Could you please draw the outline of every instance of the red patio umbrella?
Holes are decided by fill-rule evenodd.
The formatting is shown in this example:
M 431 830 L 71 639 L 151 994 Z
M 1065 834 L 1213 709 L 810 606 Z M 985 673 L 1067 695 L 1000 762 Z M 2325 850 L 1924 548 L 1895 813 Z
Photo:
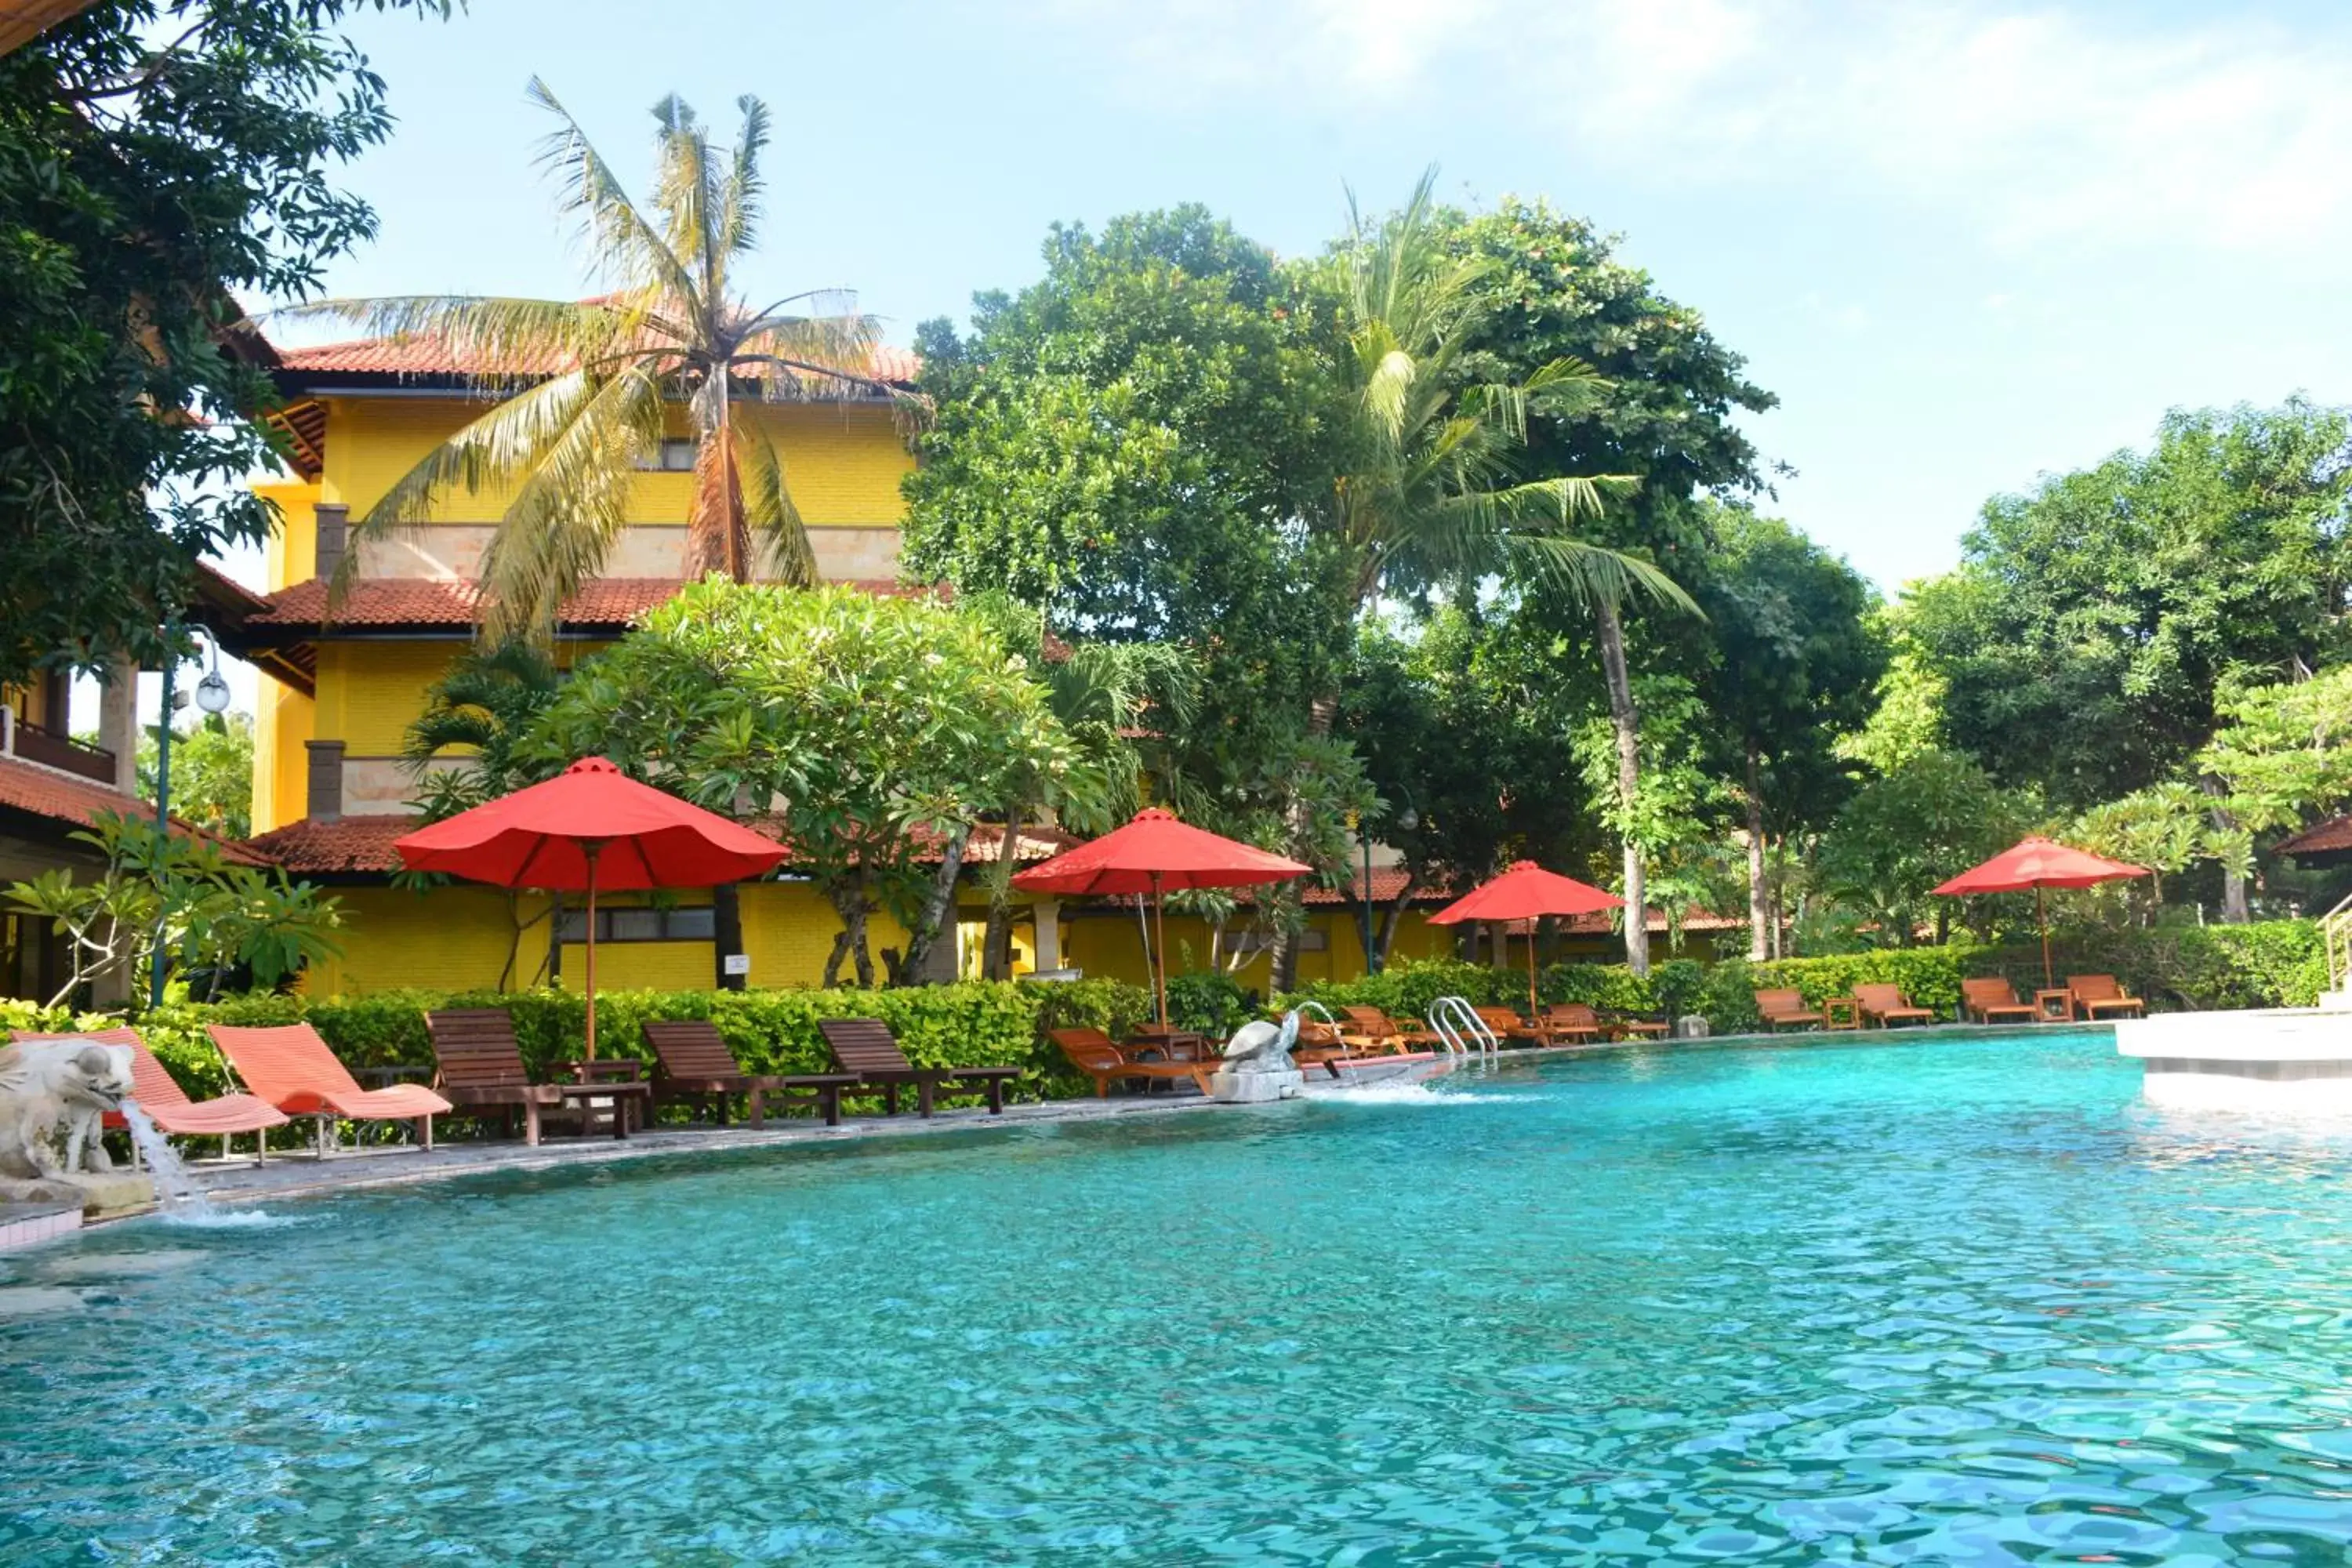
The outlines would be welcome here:
M 1183 824 L 1164 809 L 1147 808 L 1120 828 L 1013 876 L 1012 884 L 1027 891 L 1075 895 L 1152 894 L 1155 911 L 1155 965 L 1160 1024 L 1168 1026 L 1163 916 L 1160 908 L 1164 891 L 1262 885 L 1311 874 L 1312 867 Z
M 2053 984 L 2044 889 L 2048 888 L 2079 888 L 2147 875 L 2147 868 L 2110 859 L 2074 848 L 2044 837 L 2033 836 L 1932 889 L 1936 894 L 1955 897 L 2034 889 L 2045 970 L 2045 985 Z
M 1431 923 L 1450 924 L 1478 921 L 1533 921 L 1544 915 L 1572 915 L 1624 907 L 1623 899 L 1576 879 L 1545 870 L 1533 861 L 1522 860 L 1513 863 L 1506 871 L 1429 917 Z M 1534 931 L 1530 925 L 1528 946 L 1530 1011 L 1536 1008 L 1538 1001 Z
M 786 855 L 783 847 L 750 829 L 628 777 L 609 761 L 597 756 L 576 762 L 557 776 L 404 836 L 394 843 L 406 868 L 441 872 L 501 887 L 586 891 L 588 898 L 586 970 L 586 1057 L 595 1057 L 595 902 L 598 890 L 708 887 L 757 877 L 773 868 Z

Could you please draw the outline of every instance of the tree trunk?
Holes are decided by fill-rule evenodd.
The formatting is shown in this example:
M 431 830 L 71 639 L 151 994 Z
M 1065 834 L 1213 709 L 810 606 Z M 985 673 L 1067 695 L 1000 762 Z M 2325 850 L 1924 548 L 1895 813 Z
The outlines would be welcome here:
M 1749 957 L 1752 962 L 1763 962 L 1770 956 L 1772 918 L 1767 883 L 1762 799 L 1760 790 L 1760 762 L 1758 745 L 1751 740 L 1746 748 L 1748 897 L 1750 931 Z
M 1377 933 L 1376 945 L 1380 969 L 1385 972 L 1389 966 L 1394 941 L 1399 931 L 1402 916 L 1419 887 L 1417 874 L 1408 867 L 1404 883 L 1396 897 L 1388 903 L 1382 914 Z
M 1615 605 L 1602 599 L 1594 609 L 1618 754 L 1618 784 L 1621 808 L 1629 817 L 1640 787 L 1638 720 L 1626 668 L 1622 630 Z M 1650 968 L 1644 870 L 1641 847 L 1629 831 L 1624 837 L 1622 852 L 1625 908 L 1625 947 L 1629 969 L 1637 976 L 1647 976 Z
M 988 980 L 1001 981 L 1012 978 L 1012 932 L 1014 922 L 1014 912 L 1009 903 L 999 901 L 991 904 L 982 945 L 982 976 Z
M 843 923 L 827 959 L 821 980 L 824 988 L 834 988 L 838 983 L 841 967 L 845 958 L 852 963 L 859 988 L 871 989 L 874 984 L 874 965 L 867 941 L 867 918 L 871 908 L 862 879 L 826 892 Z
M 739 884 L 726 883 L 712 888 L 714 986 L 720 990 L 741 991 L 746 987 L 747 975 L 727 972 L 726 957 L 743 951 Z
M 971 826 L 967 824 L 961 826 L 949 841 L 908 942 L 899 972 L 894 978 L 893 984 L 921 984 L 932 949 L 945 926 L 952 920 L 954 892 L 969 841 Z
M 2223 877 L 2222 921 L 2231 924 L 2246 924 L 2252 922 L 2246 877 L 2232 850 L 2226 849 L 2220 858 Z M 2209 775 L 2202 782 L 2203 790 L 2215 803 L 2210 809 L 2210 821 L 2225 841 L 2239 831 L 2239 823 L 2221 803 L 2225 787 L 2219 779 Z

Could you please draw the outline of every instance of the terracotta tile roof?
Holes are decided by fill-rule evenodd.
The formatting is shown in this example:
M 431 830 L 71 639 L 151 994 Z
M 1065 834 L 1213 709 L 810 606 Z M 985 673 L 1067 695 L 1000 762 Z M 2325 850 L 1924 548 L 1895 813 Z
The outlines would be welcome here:
M 468 627 L 478 619 L 477 585 L 471 579 L 363 578 L 353 584 L 341 604 L 330 614 L 328 584 L 314 577 L 268 596 L 267 608 L 245 617 L 245 632 L 321 629 Z M 565 627 L 622 629 L 677 595 L 686 580 L 671 578 L 601 578 L 591 581 L 562 608 L 562 623 Z M 854 580 L 842 584 L 877 595 L 901 595 L 922 591 L 888 580 Z
M 275 349 L 279 366 L 285 371 L 371 375 L 450 376 L 481 374 L 529 376 L 551 374 L 571 367 L 554 359 L 494 365 L 477 356 L 451 351 L 445 342 L 427 336 L 359 339 L 304 347 Z M 920 359 L 912 350 L 880 344 L 875 352 L 868 373 L 877 380 L 899 384 L 912 384 L 920 374 Z
M 152 817 L 153 808 L 142 801 L 91 781 L 81 779 L 15 757 L 0 756 L 0 805 L 47 817 L 70 828 L 89 827 L 101 811 Z M 268 863 L 266 858 L 232 841 L 220 839 L 174 816 L 173 823 L 181 831 L 220 846 L 228 859 L 236 864 L 257 866 Z
M 2321 822 L 2280 843 L 2276 847 L 2278 852 L 2295 856 L 2352 852 L 2352 813 Z
M 420 825 L 419 819 L 407 814 L 351 815 L 333 821 L 299 820 L 248 841 L 251 849 L 283 866 L 289 873 L 318 875 L 387 875 L 400 868 L 394 840 Z M 1024 863 L 1045 859 L 1078 842 L 1058 829 L 1032 828 L 1020 835 L 1019 854 Z M 994 864 L 1004 832 L 999 826 L 984 825 L 976 829 L 967 848 L 968 865 Z M 939 854 L 935 847 L 919 858 L 936 861 Z

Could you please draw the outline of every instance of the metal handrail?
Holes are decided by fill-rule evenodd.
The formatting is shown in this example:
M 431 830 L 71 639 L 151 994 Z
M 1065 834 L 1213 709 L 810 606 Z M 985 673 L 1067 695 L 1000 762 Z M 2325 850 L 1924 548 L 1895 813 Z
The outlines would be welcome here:
M 2352 893 L 2348 895 L 2319 921 L 2328 969 L 2330 992 L 2343 993 L 2352 982 Z
M 1438 997 L 1430 1005 L 1425 1021 L 1448 1045 L 1454 1055 L 1490 1055 L 1500 1048 L 1499 1037 L 1465 999 L 1455 994 Z

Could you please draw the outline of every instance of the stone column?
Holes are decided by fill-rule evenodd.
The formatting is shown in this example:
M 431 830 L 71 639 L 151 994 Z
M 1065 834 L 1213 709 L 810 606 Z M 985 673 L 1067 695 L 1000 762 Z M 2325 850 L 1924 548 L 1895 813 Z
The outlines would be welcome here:
M 1034 925 L 1034 968 L 1040 972 L 1063 968 L 1060 942 L 1059 919 L 1059 899 L 1042 896 L 1034 900 L 1031 905 Z
M 313 741 L 306 742 L 308 766 L 306 816 L 313 821 L 339 821 L 343 810 L 345 741 Z
M 136 756 L 139 735 L 136 709 L 138 668 L 134 661 L 118 658 L 110 666 L 101 681 L 98 732 L 100 745 L 114 754 L 114 788 L 122 795 L 137 795 Z
M 341 504 L 322 503 L 313 508 L 316 523 L 314 576 L 322 580 L 331 578 L 341 564 L 346 550 L 348 521 L 348 507 Z

